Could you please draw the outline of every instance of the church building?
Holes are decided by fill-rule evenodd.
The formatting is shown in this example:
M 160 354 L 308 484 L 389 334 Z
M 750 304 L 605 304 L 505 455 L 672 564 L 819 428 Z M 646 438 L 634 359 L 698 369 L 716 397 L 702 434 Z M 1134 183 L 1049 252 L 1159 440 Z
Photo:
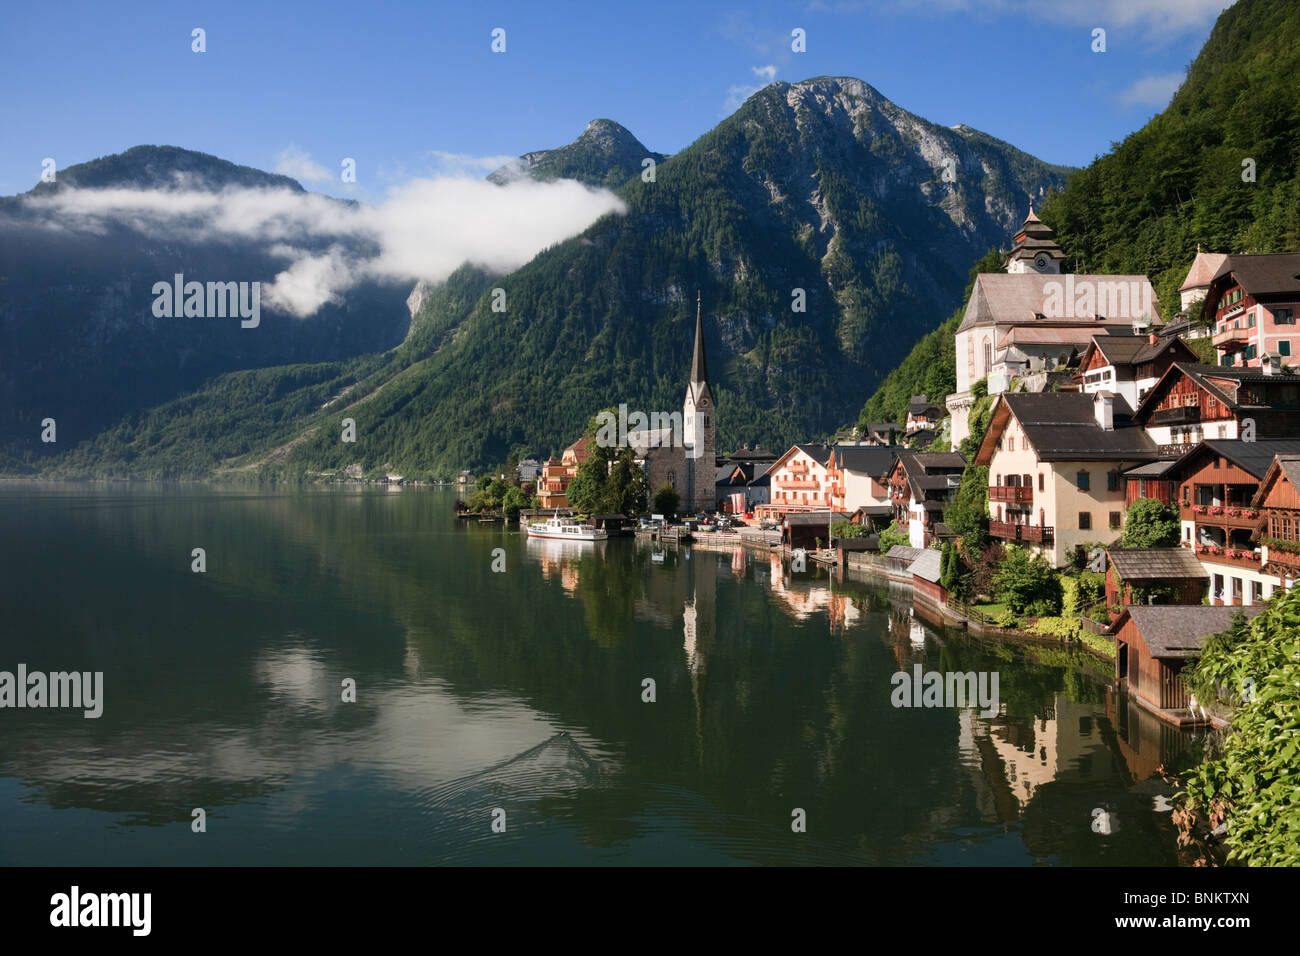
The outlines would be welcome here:
M 674 427 L 641 430 L 629 433 L 628 440 L 646 474 L 650 500 L 664 483 L 673 486 L 679 495 L 679 513 L 713 512 L 717 505 L 716 402 L 709 383 L 702 325 L 702 303 L 698 294 L 692 363 L 681 415 L 681 430 Z
M 1158 301 L 1145 275 L 1102 275 L 1062 274 L 1061 267 L 1065 256 L 1052 229 L 1037 217 L 1031 206 L 1004 264 L 1004 273 L 979 273 L 956 336 L 956 390 L 945 402 L 952 417 L 951 437 L 954 447 L 969 434 L 968 416 L 975 400 L 972 389 L 975 383 L 986 378 L 989 395 L 1008 390 L 1012 381 L 1055 369 L 1077 358 L 1098 334 L 1142 334 L 1159 322 Z M 1039 375 L 1038 385 L 1028 384 L 1028 390 L 1042 390 L 1047 376 Z

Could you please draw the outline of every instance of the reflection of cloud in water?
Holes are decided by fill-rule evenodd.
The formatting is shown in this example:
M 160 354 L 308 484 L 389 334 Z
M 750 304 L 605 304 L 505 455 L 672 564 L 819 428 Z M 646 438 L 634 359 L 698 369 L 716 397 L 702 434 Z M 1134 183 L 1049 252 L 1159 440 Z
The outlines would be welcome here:
M 330 697 L 341 702 L 341 686 L 336 682 L 331 689 L 329 672 L 321 660 L 307 647 L 289 647 L 283 649 L 263 651 L 255 661 L 254 670 L 256 680 L 268 688 L 272 704 L 285 704 L 320 712 L 331 710 Z

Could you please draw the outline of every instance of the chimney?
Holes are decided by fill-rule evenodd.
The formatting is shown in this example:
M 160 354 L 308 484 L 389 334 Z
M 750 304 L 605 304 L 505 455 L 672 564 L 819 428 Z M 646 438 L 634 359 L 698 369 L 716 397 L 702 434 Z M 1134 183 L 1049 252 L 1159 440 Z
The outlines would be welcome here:
M 1159 336 L 1154 332 L 1148 333 L 1148 341 L 1150 345 L 1154 346 L 1158 344 L 1159 340 Z
M 1274 355 L 1268 351 L 1260 354 L 1260 367 L 1263 374 L 1267 376 L 1272 376 L 1276 374 L 1278 370 Z
M 1113 405 L 1114 393 L 1108 390 L 1102 390 L 1095 393 L 1094 404 L 1094 410 L 1097 423 L 1102 429 L 1109 431 L 1113 430 Z

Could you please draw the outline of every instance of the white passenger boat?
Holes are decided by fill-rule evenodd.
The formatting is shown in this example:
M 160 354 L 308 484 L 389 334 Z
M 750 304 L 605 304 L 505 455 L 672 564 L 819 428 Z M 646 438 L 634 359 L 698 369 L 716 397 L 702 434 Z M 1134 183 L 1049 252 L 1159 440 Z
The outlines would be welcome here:
M 604 529 L 578 523 L 566 518 L 562 518 L 557 515 L 542 522 L 533 522 L 528 525 L 528 537 L 577 541 L 605 541 L 608 537 L 608 532 Z

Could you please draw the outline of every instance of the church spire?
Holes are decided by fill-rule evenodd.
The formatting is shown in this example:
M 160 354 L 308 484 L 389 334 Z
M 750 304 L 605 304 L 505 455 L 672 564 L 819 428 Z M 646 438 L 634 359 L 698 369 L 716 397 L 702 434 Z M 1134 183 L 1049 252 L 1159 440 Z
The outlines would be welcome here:
M 697 289 L 697 314 L 695 328 L 695 337 L 691 376 L 691 383 L 707 383 L 708 379 L 702 328 L 702 302 L 701 293 Z

